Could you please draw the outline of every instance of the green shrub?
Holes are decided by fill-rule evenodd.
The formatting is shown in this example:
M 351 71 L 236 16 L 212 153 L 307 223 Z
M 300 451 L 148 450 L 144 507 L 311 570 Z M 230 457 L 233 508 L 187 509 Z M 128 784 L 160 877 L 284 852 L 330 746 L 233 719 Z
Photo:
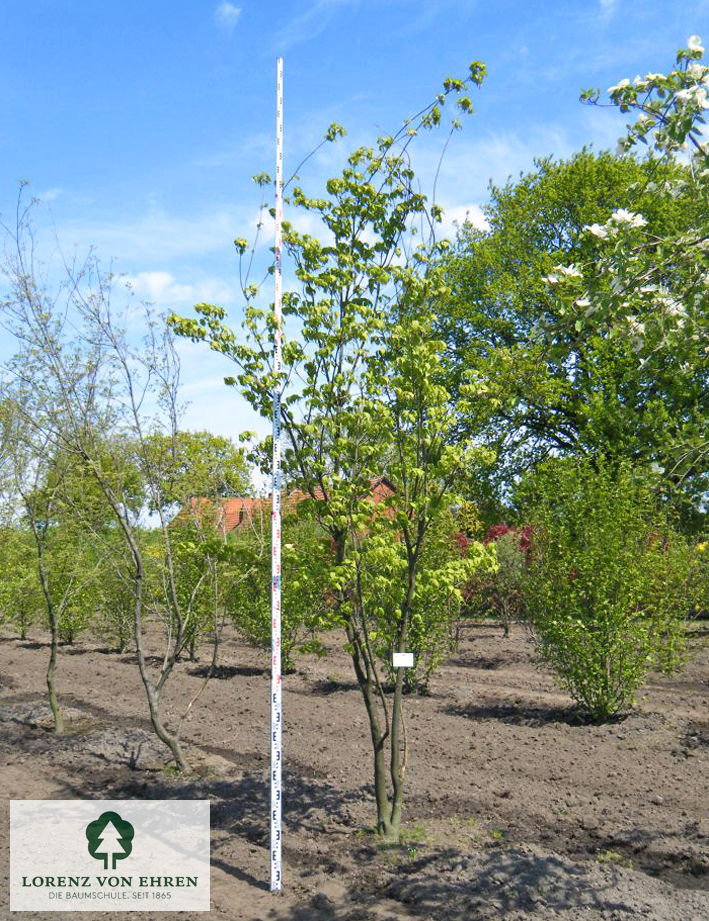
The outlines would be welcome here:
M 697 590 L 694 572 L 697 555 L 687 541 L 675 531 L 642 472 L 635 472 L 626 465 L 613 470 L 586 462 L 553 461 L 543 465 L 522 491 L 525 513 L 533 528 L 524 603 L 527 617 L 534 634 L 540 659 L 552 668 L 559 681 L 592 719 L 601 721 L 628 710 L 650 670 L 669 672 L 680 666 L 686 646 L 685 621 Z
M 323 534 L 314 521 L 299 512 L 284 514 L 282 525 L 283 554 L 282 560 L 282 668 L 287 673 L 295 670 L 295 655 L 300 652 L 319 655 L 325 652 L 319 635 L 332 626 L 333 597 L 328 588 L 328 575 L 332 560 L 332 550 L 329 538 Z M 229 545 L 227 608 L 237 629 L 244 638 L 264 650 L 271 649 L 271 553 L 269 522 L 254 522 L 240 529 Z

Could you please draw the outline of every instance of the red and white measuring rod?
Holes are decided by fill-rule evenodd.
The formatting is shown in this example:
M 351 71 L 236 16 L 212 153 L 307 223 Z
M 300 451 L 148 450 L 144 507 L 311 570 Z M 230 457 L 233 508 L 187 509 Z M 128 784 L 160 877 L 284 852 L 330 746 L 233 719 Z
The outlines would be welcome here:
M 280 380 L 275 380 L 273 391 L 272 521 L 272 651 L 271 674 L 271 821 L 270 844 L 271 865 L 270 888 L 272 892 L 280 892 L 282 885 L 282 685 L 281 660 L 281 405 Z M 281 272 L 283 198 L 282 157 L 283 133 L 283 58 L 277 58 L 277 121 L 276 176 L 275 255 L 275 288 L 274 307 L 275 325 L 273 355 L 273 375 L 280 375 L 282 363 L 281 347 L 282 303 L 282 276 Z

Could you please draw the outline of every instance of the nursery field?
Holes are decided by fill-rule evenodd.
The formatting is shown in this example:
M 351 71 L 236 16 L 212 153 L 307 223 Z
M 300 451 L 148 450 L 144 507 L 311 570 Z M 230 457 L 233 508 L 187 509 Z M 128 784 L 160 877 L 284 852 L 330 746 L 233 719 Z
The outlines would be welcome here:
M 237 921 L 260 919 L 318 921 L 505 919 L 701 921 L 709 917 L 709 656 L 705 629 L 694 625 L 695 653 L 679 677 L 652 679 L 634 714 L 622 721 L 598 726 L 580 724 L 566 696 L 532 663 L 532 646 L 520 626 L 506 640 L 494 624 L 464 625 L 458 651 L 435 673 L 428 696 L 407 699 L 407 730 L 411 741 L 402 845 L 378 848 L 367 830 L 376 818 L 371 785 L 371 745 L 364 706 L 347 657 L 334 644 L 325 659 L 304 658 L 284 682 L 285 735 L 284 890 L 278 897 L 268 892 L 268 677 L 262 654 L 230 636 L 223 643 L 220 669 L 199 698 L 183 733 L 194 774 L 186 780 L 164 766 L 165 751 L 151 731 L 138 671 L 131 654 L 115 654 L 88 642 L 61 648 L 58 685 L 69 727 L 61 739 L 50 734 L 51 716 L 42 687 L 48 652 L 43 638 L 22 642 L 6 634 L 0 638 L 0 759 L 3 788 L 1 915 L 8 918 L 8 808 L 10 799 L 117 798 L 210 798 L 212 816 L 212 916 Z M 179 663 L 166 700 L 166 716 L 180 712 L 201 685 L 205 663 Z M 96 919 L 121 918 L 124 913 L 98 912 Z M 139 916 L 169 921 L 170 911 Z M 204 918 L 205 913 L 174 913 L 174 918 Z M 56 917 L 27 912 L 27 918 Z

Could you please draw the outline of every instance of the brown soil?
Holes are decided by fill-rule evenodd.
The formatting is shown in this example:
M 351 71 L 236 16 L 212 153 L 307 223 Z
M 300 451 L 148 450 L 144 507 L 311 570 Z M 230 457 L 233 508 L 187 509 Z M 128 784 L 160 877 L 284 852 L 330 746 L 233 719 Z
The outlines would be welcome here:
M 709 763 L 709 650 L 701 644 L 681 677 L 652 679 L 646 697 L 628 719 L 611 725 L 585 726 L 547 675 L 534 669 L 530 642 L 519 628 L 506 640 L 493 624 L 465 626 L 458 652 L 434 676 L 430 696 L 407 700 L 410 751 L 405 841 L 398 849 L 379 849 L 367 830 L 374 818 L 369 741 L 364 708 L 346 655 L 335 650 L 322 661 L 307 658 L 284 682 L 285 734 L 284 893 L 268 893 L 268 677 L 262 654 L 231 639 L 222 648 L 220 676 L 209 683 L 183 730 L 196 775 L 184 780 L 163 767 L 167 755 L 150 731 L 144 694 L 133 656 L 110 653 L 88 643 L 61 650 L 58 683 L 70 731 L 61 739 L 48 732 L 49 712 L 43 693 L 47 645 L 0 636 L 0 759 L 5 815 L 0 825 L 0 918 L 8 917 L 8 802 L 15 798 L 210 798 L 212 805 L 212 910 L 208 913 L 134 913 L 158 921 L 217 917 L 235 921 L 343 921 L 503 919 L 507 921 L 627 921 L 706 921 L 709 917 L 709 813 L 706 793 Z M 204 666 L 183 663 L 174 676 L 165 701 L 168 718 L 174 719 L 199 687 Z M 126 913 L 81 912 L 85 921 L 119 921 Z M 57 914 L 23 913 L 32 920 Z

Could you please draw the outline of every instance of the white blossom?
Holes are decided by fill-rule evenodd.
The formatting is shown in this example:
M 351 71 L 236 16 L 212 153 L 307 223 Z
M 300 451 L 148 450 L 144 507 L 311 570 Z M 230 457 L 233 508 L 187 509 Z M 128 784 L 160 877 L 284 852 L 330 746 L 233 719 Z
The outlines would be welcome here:
M 702 54 L 704 53 L 704 47 L 703 47 L 701 38 L 698 34 L 693 34 L 688 38 L 687 42 L 687 46 L 688 50 L 692 52 L 696 52 Z
M 647 222 L 642 215 L 621 208 L 615 210 L 611 216 L 610 220 L 620 224 L 626 224 L 631 227 L 639 228 L 645 226 Z
M 693 105 L 703 109 L 709 108 L 709 103 L 707 100 L 707 89 L 701 85 L 695 85 L 690 87 L 677 91 L 675 95 L 675 101 L 680 103 L 684 106 Z
M 609 234 L 608 228 L 597 223 L 593 224 L 584 226 L 584 230 L 588 231 L 591 234 L 601 239 L 606 239 Z
M 687 75 L 695 79 L 702 79 L 706 75 L 709 70 L 705 65 L 701 64 L 697 61 L 692 61 L 687 68 Z
M 608 94 L 612 94 L 625 88 L 630 86 L 630 79 L 624 78 L 617 84 L 608 88 Z

